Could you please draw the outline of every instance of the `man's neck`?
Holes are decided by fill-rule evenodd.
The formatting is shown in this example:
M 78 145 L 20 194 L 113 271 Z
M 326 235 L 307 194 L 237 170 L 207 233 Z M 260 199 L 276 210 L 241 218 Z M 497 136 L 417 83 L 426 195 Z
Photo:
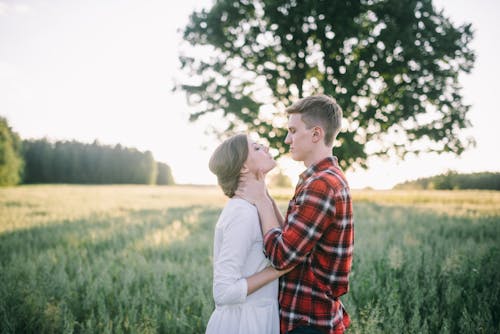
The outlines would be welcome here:
M 307 158 L 303 161 L 306 168 L 308 168 L 313 165 L 321 161 L 326 158 L 331 157 L 332 157 L 332 149 L 330 148 L 325 147 L 324 149 L 319 149 L 311 154 L 311 156 Z

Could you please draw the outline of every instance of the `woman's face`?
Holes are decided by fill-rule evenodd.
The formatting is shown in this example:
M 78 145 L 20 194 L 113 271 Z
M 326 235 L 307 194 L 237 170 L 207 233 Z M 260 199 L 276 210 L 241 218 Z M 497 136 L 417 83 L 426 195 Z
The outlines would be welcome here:
M 244 165 L 248 170 L 250 172 L 256 174 L 260 170 L 265 174 L 271 170 L 276 166 L 276 163 L 272 156 L 269 153 L 269 148 L 252 140 L 251 138 L 247 137 L 248 145 L 248 156 L 246 160 Z

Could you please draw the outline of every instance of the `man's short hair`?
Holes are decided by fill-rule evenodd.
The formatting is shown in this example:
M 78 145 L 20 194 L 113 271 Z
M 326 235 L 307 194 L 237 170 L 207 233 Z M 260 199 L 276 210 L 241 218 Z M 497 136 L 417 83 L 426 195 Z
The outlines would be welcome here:
M 340 130 L 342 117 L 342 110 L 334 98 L 323 94 L 320 95 L 308 96 L 297 101 L 285 110 L 289 114 L 297 113 L 301 115 L 301 119 L 306 125 L 308 129 L 315 126 L 319 126 L 324 130 L 325 134 L 324 142 L 328 146 L 333 146 L 333 142 Z

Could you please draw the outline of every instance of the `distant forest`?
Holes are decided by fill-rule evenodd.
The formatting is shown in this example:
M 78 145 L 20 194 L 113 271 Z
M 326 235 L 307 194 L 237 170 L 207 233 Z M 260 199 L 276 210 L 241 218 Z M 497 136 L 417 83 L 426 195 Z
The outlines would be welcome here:
M 134 148 L 123 147 L 119 144 L 114 146 L 103 145 L 95 141 L 91 145 L 74 141 L 61 141 L 51 142 L 46 139 L 26 140 L 21 140 L 19 136 L 8 127 L 6 120 L 0 117 L 0 185 L 6 185 L 44 183 L 99 184 L 148 184 L 169 185 L 175 183 L 170 167 L 164 163 L 155 161 L 153 155 L 150 151 L 142 152 Z
M 115 146 L 103 146 L 96 141 L 92 144 L 86 144 L 74 141 L 59 141 L 52 143 L 44 139 L 39 140 L 27 140 L 23 141 L 24 174 L 23 183 L 70 183 L 93 184 L 174 184 L 169 165 L 155 161 L 151 151 L 141 152 L 136 149 L 123 147 L 119 144 Z
M 448 190 L 470 189 L 487 190 L 500 190 L 500 173 L 496 172 L 486 172 L 462 174 L 452 171 L 443 174 L 425 178 L 420 178 L 416 180 L 406 182 L 396 185 L 393 189 L 408 190 L 431 189 Z

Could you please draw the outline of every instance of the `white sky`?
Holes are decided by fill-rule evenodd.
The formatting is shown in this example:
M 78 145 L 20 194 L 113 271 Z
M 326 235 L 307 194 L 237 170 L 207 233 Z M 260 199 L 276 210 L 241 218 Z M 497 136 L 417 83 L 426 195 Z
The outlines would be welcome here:
M 192 10 L 207 5 L 212 1 L 186 0 L 177 3 L 161 0 L 9 0 L 0 0 L 0 115 L 7 118 L 11 126 L 23 138 L 36 138 L 47 137 L 54 140 L 76 140 L 89 143 L 95 139 L 104 144 L 117 144 L 152 151 L 156 159 L 170 164 L 177 183 L 216 183 L 215 177 L 207 169 L 208 159 L 217 142 L 205 133 L 207 122 L 188 123 L 189 110 L 182 92 L 172 93 L 174 78 L 178 76 L 178 48 L 181 38 L 177 30 L 185 25 Z M 450 155 L 409 157 L 404 161 L 371 159 L 369 171 L 348 172 L 348 177 L 353 188 L 371 187 L 384 189 L 404 180 L 433 175 L 452 169 L 462 172 L 487 171 L 500 171 L 499 145 L 500 141 L 500 113 L 496 85 L 500 77 L 500 66 L 498 62 L 500 26 L 495 16 L 500 12 L 500 2 L 493 0 L 440 0 L 435 2 L 455 22 L 472 22 L 476 32 L 473 46 L 477 54 L 476 66 L 472 74 L 463 77 L 465 102 L 473 105 L 469 114 L 474 127 L 466 132 L 477 140 L 477 146 L 457 158 Z M 304 168 L 300 163 L 281 165 L 294 176 Z

